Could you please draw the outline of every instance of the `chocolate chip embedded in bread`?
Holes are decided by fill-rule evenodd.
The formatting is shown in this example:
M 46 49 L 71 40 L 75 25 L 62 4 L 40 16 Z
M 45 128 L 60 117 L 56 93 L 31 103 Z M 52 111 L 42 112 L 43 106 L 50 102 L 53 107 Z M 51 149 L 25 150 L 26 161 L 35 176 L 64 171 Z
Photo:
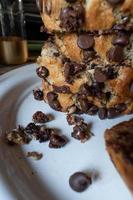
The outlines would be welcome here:
M 58 98 L 58 95 L 57 94 L 53 92 L 49 92 L 48 94 L 47 92 L 47 96 L 48 102 L 51 108 L 55 109 L 53 110 L 61 111 L 61 106 L 57 98 Z
M 90 86 L 86 83 L 85 83 L 81 85 L 79 91 L 80 94 L 88 95 L 91 96 L 92 95 L 92 91 Z
M 115 106 L 115 107 L 119 112 L 123 112 L 127 109 L 127 105 L 125 103 L 121 103 Z
M 92 106 L 92 105 L 87 99 L 83 98 L 79 98 L 78 100 L 80 104 L 81 110 L 86 113 L 87 113 L 87 112 Z
M 94 77 L 95 79 L 98 83 L 102 83 L 106 81 L 107 79 L 107 78 L 106 74 L 99 69 L 95 69 L 94 73 Z
M 108 0 L 106 1 L 113 5 L 120 4 L 118 3 L 123 3 L 124 0 Z
M 57 86 L 53 85 L 53 90 L 58 93 L 68 94 L 71 93 L 70 88 L 70 87 L 65 85 L 61 86 Z
M 92 108 L 91 106 L 87 113 L 90 115 L 95 115 L 98 111 L 98 107 L 94 105 L 92 105 Z
M 133 81 L 130 85 L 130 93 L 133 94 Z
M 45 3 L 45 11 L 47 15 L 50 15 L 52 11 L 52 0 L 46 0 Z
M 39 77 L 45 79 L 48 75 L 49 77 L 49 72 L 47 68 L 43 66 L 39 67 L 36 69 L 36 72 Z
M 128 35 L 122 34 L 120 35 L 118 35 L 113 38 L 112 44 L 116 45 L 125 46 L 129 44 L 129 39 Z
M 100 119 L 106 119 L 107 117 L 107 109 L 104 107 L 100 108 L 99 107 L 98 115 Z
M 107 53 L 107 57 L 109 61 L 118 62 L 119 62 L 123 61 L 124 57 L 124 52 L 122 47 L 120 46 L 115 46 L 111 48 L 110 48 L 108 52 Z
M 112 119 L 119 116 L 120 114 L 120 112 L 115 108 L 109 108 L 107 112 L 107 115 L 108 119 Z
M 84 50 L 91 49 L 89 48 L 93 47 L 94 43 L 94 39 L 93 36 L 86 33 L 79 35 L 77 42 L 77 43 L 79 47 L 80 48 Z
M 72 5 L 70 8 L 70 6 L 63 9 L 62 10 L 60 14 L 60 18 L 61 24 L 60 22 L 60 27 L 67 29 L 65 30 L 71 32 L 71 31 L 75 31 L 83 25 L 84 21 L 84 6 L 83 8 L 82 4 L 75 4 L 72 8 Z

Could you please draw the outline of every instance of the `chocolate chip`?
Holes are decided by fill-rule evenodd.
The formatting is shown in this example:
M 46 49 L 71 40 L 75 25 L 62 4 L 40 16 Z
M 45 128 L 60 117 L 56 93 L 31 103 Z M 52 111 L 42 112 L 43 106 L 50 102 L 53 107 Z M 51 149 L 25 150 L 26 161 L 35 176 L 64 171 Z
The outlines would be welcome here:
M 123 34 L 119 35 L 118 35 L 115 37 L 114 38 L 112 42 L 112 44 L 116 45 L 125 46 L 129 44 L 129 37 L 127 35 Z
M 77 192 L 82 192 L 88 188 L 88 187 L 92 182 L 91 177 L 87 176 L 85 173 L 81 172 L 78 172 L 74 173 L 74 174 L 70 176 L 69 180 L 69 184 L 72 189 Z
M 73 132 L 71 134 L 72 137 L 76 139 L 81 141 L 83 143 L 90 139 L 91 135 L 88 129 L 88 128 L 87 124 L 83 122 L 82 124 L 74 126 L 73 128 Z
M 113 26 L 113 30 L 122 31 L 126 30 L 125 29 L 125 26 L 122 24 L 117 24 Z
M 65 30 L 70 32 L 72 31 L 75 31 L 81 27 L 83 25 L 84 21 L 84 6 L 83 8 L 82 4 L 75 4 L 74 6 L 70 6 L 63 9 L 62 10 L 60 14 L 60 21 L 61 19 L 60 27 L 67 29 Z
M 87 113 L 87 112 L 92 106 L 92 104 L 85 98 L 79 98 L 78 101 L 79 101 L 81 110 L 85 113 Z
M 107 79 L 107 78 L 106 74 L 99 69 L 95 69 L 94 73 L 94 77 L 95 79 L 98 83 L 102 83 L 106 81 Z
M 81 85 L 79 91 L 80 94 L 82 94 L 91 96 L 92 94 L 91 87 L 86 83 L 85 83 Z
M 115 47 L 110 48 L 108 52 L 107 51 L 107 56 L 109 60 L 110 61 L 119 62 L 123 61 L 124 57 L 124 55 L 123 48 L 119 46 L 115 46 Z
M 24 129 L 26 133 L 31 135 L 35 134 L 39 132 L 40 128 L 39 126 L 34 124 L 35 123 L 30 123 L 24 128 L 26 129 Z
M 93 96 L 97 96 L 99 98 L 103 97 L 102 96 L 102 90 L 104 87 L 104 83 L 93 82 L 92 87 L 91 85 L 92 91 Z
M 42 112 L 41 111 L 37 111 L 36 114 L 35 112 L 32 118 L 35 124 L 36 123 L 45 123 L 49 121 L 49 119 L 47 115 L 46 115 Z
M 50 15 L 52 11 L 52 0 L 46 0 L 45 3 L 45 11 L 47 15 Z
M 83 123 L 83 118 L 81 118 L 77 116 L 69 114 L 68 113 L 66 120 L 67 118 L 67 121 L 69 125 L 73 125 L 78 124 L 79 125 Z
M 115 72 L 113 68 L 109 67 L 107 70 L 106 74 L 108 79 L 113 79 L 117 77 L 117 72 Z
M 49 72 L 47 68 L 43 66 L 42 66 L 36 69 L 36 71 L 37 75 L 41 78 L 45 79 L 48 75 L 49 77 Z
M 130 93 L 132 93 L 133 95 L 133 81 L 130 85 Z
M 87 111 L 89 112 L 86 112 L 90 115 L 95 115 L 98 111 L 98 107 L 94 105 Z
M 61 106 L 57 98 L 58 98 L 58 95 L 57 94 L 53 92 L 49 92 L 48 94 L 47 92 L 47 96 L 48 102 L 51 108 L 55 109 L 53 110 L 61 111 Z
M 40 89 L 37 89 L 33 90 L 34 99 L 39 100 L 39 101 L 43 100 L 43 93 Z
M 67 141 L 66 138 L 63 137 L 65 136 L 61 136 L 57 134 L 53 134 L 50 136 L 50 140 L 49 147 L 52 148 L 60 148 L 66 145 Z
M 86 33 L 84 34 L 82 34 L 78 36 L 77 44 L 79 47 L 80 48 L 84 50 L 91 49 L 89 48 L 93 47 L 94 43 L 94 39 L 93 36 L 90 35 Z
M 38 133 L 37 131 L 36 137 L 36 141 L 37 139 L 40 143 L 45 142 L 49 140 L 50 140 L 51 133 L 52 134 L 54 134 L 54 129 L 47 128 L 43 126 L 42 126 L 39 131 Z
M 106 1 L 113 5 L 115 5 L 123 2 L 125 0 L 108 0 Z
M 88 51 L 84 50 L 83 53 L 83 62 L 86 64 L 88 64 L 91 60 L 95 58 L 95 54 L 96 54 L 94 50 L 90 50 Z
M 120 112 L 124 112 L 127 108 L 126 104 L 125 103 L 121 103 L 115 106 L 115 108 Z
M 102 120 L 107 118 L 107 109 L 104 107 L 100 108 L 99 107 L 98 115 L 101 120 L 102 118 Z
M 117 117 L 121 114 L 120 113 L 116 108 L 109 108 L 107 112 L 107 118 L 110 119 Z
M 57 86 L 53 85 L 53 90 L 58 93 L 68 94 L 71 93 L 70 88 L 70 87 L 65 85 L 61 86 Z

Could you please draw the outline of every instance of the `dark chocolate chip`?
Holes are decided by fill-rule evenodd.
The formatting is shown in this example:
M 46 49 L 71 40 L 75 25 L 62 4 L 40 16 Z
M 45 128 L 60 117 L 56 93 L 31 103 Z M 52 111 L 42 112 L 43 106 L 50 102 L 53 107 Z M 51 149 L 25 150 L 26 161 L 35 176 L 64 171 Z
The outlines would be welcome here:
M 100 108 L 99 107 L 98 115 L 101 120 L 102 118 L 102 120 L 107 118 L 107 109 L 104 107 Z
M 84 50 L 83 53 L 83 61 L 86 65 L 87 64 L 93 59 L 94 59 L 96 54 L 94 50 L 90 50 L 88 51 Z
M 106 74 L 99 69 L 95 69 L 94 73 L 94 77 L 95 79 L 98 83 L 102 83 L 106 81 L 107 79 L 107 78 Z
M 77 116 L 69 114 L 68 113 L 66 120 L 67 118 L 67 121 L 69 125 L 73 125 L 78 124 L 78 125 L 83 123 L 83 118 L 81 118 Z
M 37 89 L 33 90 L 34 99 L 39 100 L 39 101 L 43 100 L 43 93 L 40 89 Z
M 82 122 L 82 124 L 77 125 L 73 127 L 73 132 L 71 134 L 72 137 L 76 139 L 82 141 L 80 142 L 85 142 L 90 139 L 91 135 L 88 129 L 88 127 L 86 123 Z
M 107 56 L 109 60 L 110 61 L 119 62 L 123 61 L 124 57 L 124 55 L 123 48 L 120 46 L 116 46 L 111 48 L 110 48 L 108 52 L 107 51 Z
M 91 85 L 92 91 L 93 96 L 97 96 L 99 98 L 103 97 L 102 96 L 102 92 L 103 94 L 102 90 L 104 87 L 104 83 L 93 82 L 92 87 Z
M 94 40 L 93 36 L 86 33 L 79 35 L 78 38 L 77 43 L 79 47 L 80 48 L 84 50 L 86 50 L 92 48 L 94 44 Z
M 113 68 L 109 67 L 107 70 L 106 74 L 108 79 L 113 79 L 117 77 L 117 72 L 115 72 Z
M 115 108 L 120 112 L 124 112 L 127 108 L 126 104 L 125 103 L 121 103 L 115 106 Z
M 109 108 L 107 112 L 107 117 L 108 119 L 112 119 L 119 116 L 120 114 L 120 112 L 115 108 Z
M 88 95 L 91 96 L 92 95 L 92 91 L 90 86 L 86 83 L 85 83 L 81 85 L 79 91 L 80 94 Z
M 66 31 L 71 32 L 71 31 L 75 31 L 81 27 L 83 25 L 84 21 L 84 6 L 83 8 L 82 4 L 78 3 L 80 4 L 75 4 L 74 6 L 70 6 L 65 8 L 61 10 L 60 17 L 60 22 L 61 20 L 60 27 L 67 29 L 66 30 Z
M 54 133 L 54 129 L 50 129 L 43 126 L 42 126 L 39 131 L 36 135 L 36 141 L 37 139 L 40 143 L 45 142 L 49 140 L 50 140 L 51 133 L 52 135 Z
M 42 66 L 36 69 L 36 71 L 37 75 L 41 78 L 45 79 L 48 75 L 49 77 L 49 72 L 47 68 L 43 66 Z
M 92 104 L 85 98 L 79 98 L 78 100 L 80 104 L 81 110 L 86 113 L 87 113 L 87 112 L 92 106 Z
M 65 85 L 61 86 L 57 86 L 53 85 L 53 90 L 58 93 L 62 93 L 67 94 L 71 93 L 70 88 L 70 87 Z
M 119 35 L 118 35 L 115 37 L 114 38 L 112 42 L 112 44 L 116 45 L 125 46 L 129 44 L 129 37 L 127 35 L 123 34 Z
M 50 140 L 49 147 L 52 148 L 60 148 L 66 145 L 67 141 L 65 137 L 63 136 L 61 136 L 57 134 L 53 134 L 50 136 Z
M 39 132 L 40 128 L 39 126 L 34 124 L 35 123 L 30 123 L 24 128 L 26 129 L 24 129 L 26 133 L 31 135 L 36 134 Z
M 98 107 L 94 105 L 88 110 L 88 114 L 91 115 L 95 115 L 98 111 Z
M 74 173 L 74 174 L 70 176 L 69 180 L 69 184 L 72 189 L 77 192 L 82 192 L 88 188 L 88 187 L 92 182 L 91 177 L 86 175 L 85 173 L 81 172 L 78 172 Z
M 55 109 L 53 110 L 61 111 L 61 106 L 58 100 L 58 95 L 57 94 L 53 92 L 49 92 L 48 94 L 47 92 L 47 96 L 48 102 L 51 108 Z
M 49 121 L 49 120 L 48 116 L 43 113 L 44 112 L 38 111 L 35 113 L 34 113 L 32 118 L 35 124 L 36 123 L 45 123 Z
M 113 30 L 122 31 L 126 30 L 125 29 L 125 26 L 122 24 L 117 24 L 113 26 Z
M 125 0 L 108 0 L 106 1 L 113 5 L 115 5 L 123 2 Z
M 130 93 L 132 93 L 133 95 L 133 81 L 130 85 Z
M 46 0 L 45 3 L 45 11 L 47 15 L 50 15 L 52 11 L 52 0 Z

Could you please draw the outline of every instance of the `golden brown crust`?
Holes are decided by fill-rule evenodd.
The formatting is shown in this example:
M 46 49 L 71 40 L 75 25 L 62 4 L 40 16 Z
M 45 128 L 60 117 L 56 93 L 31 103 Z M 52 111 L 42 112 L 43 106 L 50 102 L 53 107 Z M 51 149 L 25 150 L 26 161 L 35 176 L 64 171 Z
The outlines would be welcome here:
M 115 140 L 115 145 L 117 145 L 117 141 L 118 141 L 117 137 L 121 130 L 122 131 L 129 132 L 130 129 L 133 129 L 133 120 L 131 120 L 127 122 L 123 122 L 117 125 L 116 125 L 110 129 L 107 129 L 105 132 L 105 138 L 106 148 L 108 152 L 110 157 L 116 168 L 127 185 L 131 191 L 132 193 L 133 191 L 133 163 L 127 161 L 125 154 L 124 156 L 123 153 L 124 149 L 117 151 L 115 150 L 114 146 L 114 142 Z M 133 133 L 133 132 L 128 133 L 132 135 Z M 131 137 L 132 139 L 132 136 Z
M 133 13 L 133 0 L 125 0 L 120 9 L 123 13 L 124 12 L 130 11 L 132 15 Z

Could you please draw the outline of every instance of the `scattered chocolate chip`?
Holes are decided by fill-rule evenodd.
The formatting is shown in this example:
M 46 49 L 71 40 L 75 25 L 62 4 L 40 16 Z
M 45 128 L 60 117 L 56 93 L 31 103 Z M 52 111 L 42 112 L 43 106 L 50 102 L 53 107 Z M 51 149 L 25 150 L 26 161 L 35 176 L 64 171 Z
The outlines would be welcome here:
M 82 34 L 78 36 L 77 44 L 79 47 L 80 48 L 84 50 L 86 50 L 92 48 L 94 44 L 94 40 L 93 36 L 86 33 Z
M 80 94 L 82 94 L 91 96 L 92 94 L 91 87 L 86 83 L 85 83 L 81 85 L 79 91 Z
M 124 31 L 125 30 L 125 26 L 122 24 L 117 24 L 113 26 L 113 30 L 120 31 Z
M 39 132 L 40 128 L 40 126 L 36 125 L 33 123 L 29 123 L 25 128 L 25 132 L 30 135 L 37 134 Z
M 52 0 L 46 0 L 45 3 L 45 11 L 47 15 L 50 15 L 52 11 Z
M 43 100 L 43 93 L 40 89 L 37 89 L 33 90 L 34 99 L 39 100 L 39 101 Z
M 98 111 L 98 107 L 94 105 L 88 110 L 88 114 L 91 115 L 95 115 Z
M 70 6 L 65 8 L 61 10 L 60 17 L 61 22 L 60 25 L 61 28 L 65 28 L 67 32 L 75 31 L 81 27 L 83 25 L 84 21 L 84 6 L 83 8 L 82 4 L 78 3 L 80 4 L 74 4 L 74 6 Z
M 60 148 L 66 145 L 67 141 L 65 137 L 63 136 L 61 136 L 57 134 L 52 134 L 50 137 L 49 147 L 52 148 Z
M 82 119 L 84 118 L 79 117 L 74 115 L 68 114 L 66 120 L 67 118 L 67 121 L 69 125 L 73 125 L 77 124 L 78 125 L 82 124 L 84 120 Z
M 123 48 L 120 46 L 116 46 L 111 48 L 110 48 L 108 52 L 107 51 L 107 56 L 109 60 L 110 61 L 119 62 L 123 61 L 124 57 L 124 55 Z
M 61 106 L 58 100 L 58 95 L 57 94 L 53 92 L 49 92 L 48 94 L 47 92 L 47 96 L 48 102 L 51 108 L 55 109 L 53 110 L 61 111 Z
M 102 94 L 102 90 L 104 87 L 104 83 L 93 82 L 92 87 L 91 85 L 92 91 L 93 96 L 98 96 L 96 97 L 101 98 L 103 93 Z
M 99 107 L 98 115 L 101 120 L 108 118 L 107 117 L 107 109 L 104 107 L 100 108 Z
M 96 54 L 94 50 L 90 49 L 89 51 L 85 50 L 83 52 L 83 61 L 86 65 L 87 64 L 93 59 L 94 59 Z
M 106 100 L 109 101 L 111 97 L 111 92 L 107 92 L 105 93 L 106 97 Z
M 129 44 L 129 37 L 127 35 L 123 34 L 119 35 L 118 35 L 113 38 L 112 44 L 116 45 L 125 46 Z
M 127 108 L 127 107 L 125 103 L 121 103 L 115 106 L 115 107 L 120 113 L 125 111 Z
M 106 74 L 99 69 L 95 69 L 94 73 L 94 77 L 95 79 L 98 83 L 102 83 L 106 81 L 107 79 L 107 78 Z
M 108 0 L 106 1 L 113 5 L 115 5 L 123 2 L 125 0 Z
M 133 95 L 133 81 L 130 85 L 130 93 L 132 93 Z
M 88 187 L 92 182 L 92 181 L 91 177 L 82 172 L 78 172 L 74 173 L 74 174 L 70 176 L 69 180 L 69 184 L 72 189 L 77 192 L 82 192 L 88 188 Z
M 36 72 L 39 77 L 44 79 L 49 76 L 49 72 L 47 68 L 43 66 L 42 66 L 38 68 L 37 67 Z
M 47 127 L 42 126 L 39 131 L 36 135 L 36 140 L 39 140 L 40 143 L 45 142 L 49 140 L 50 140 L 50 136 L 55 133 L 54 129 L 46 128 Z
M 46 115 L 42 112 L 41 111 L 37 111 L 36 114 L 35 112 L 32 118 L 35 124 L 36 123 L 45 123 L 49 121 L 49 119 L 47 115 Z
M 115 108 L 109 108 L 107 112 L 107 117 L 108 119 L 112 119 L 119 116 L 120 114 L 120 112 Z
M 78 101 L 80 103 L 80 107 L 83 112 L 86 113 L 87 113 L 87 112 L 92 106 L 92 104 L 85 98 L 79 98 Z
M 82 124 L 74 126 L 73 128 L 73 132 L 71 134 L 72 137 L 76 139 L 81 141 L 83 143 L 90 139 L 90 138 L 92 135 L 93 134 L 89 131 L 88 126 L 87 124 L 83 122 Z
M 57 86 L 53 85 L 53 88 L 54 92 L 60 93 L 67 94 L 71 93 L 70 88 L 70 87 L 65 85 L 61 86 Z

